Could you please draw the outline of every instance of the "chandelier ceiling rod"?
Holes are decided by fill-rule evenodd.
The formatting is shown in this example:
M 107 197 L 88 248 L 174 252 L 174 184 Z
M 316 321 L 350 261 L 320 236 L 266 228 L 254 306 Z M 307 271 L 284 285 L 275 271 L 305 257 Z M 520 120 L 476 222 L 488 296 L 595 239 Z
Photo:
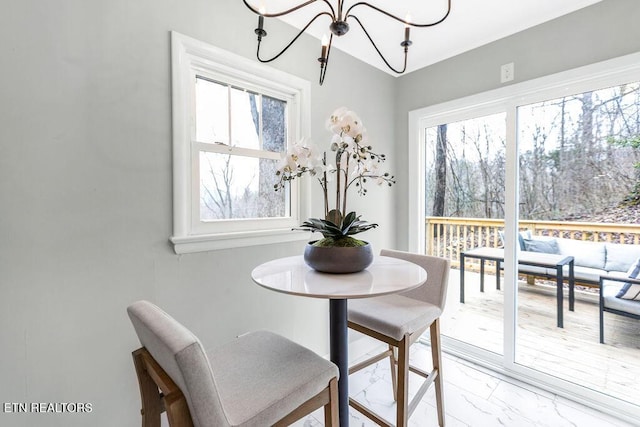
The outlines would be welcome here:
M 351 18 L 356 21 L 378 54 L 389 69 L 396 73 L 401 74 L 406 71 L 407 64 L 408 48 L 412 43 L 410 39 L 410 27 L 424 28 L 434 26 L 441 23 L 449 16 L 451 9 L 451 0 L 447 0 L 448 5 L 446 13 L 439 19 L 430 23 L 422 23 L 412 22 L 408 16 L 403 19 L 367 2 L 357 2 L 349 7 L 343 17 L 344 0 L 337 0 L 337 14 L 329 0 L 309 0 L 283 11 L 273 13 L 267 13 L 262 6 L 258 9 L 249 4 L 247 0 L 242 1 L 250 10 L 258 15 L 258 26 L 254 31 L 257 36 L 257 59 L 264 64 L 277 59 L 302 35 L 313 22 L 320 17 L 326 15 L 331 19 L 329 40 L 324 35 L 321 50 L 321 56 L 317 59 L 320 63 L 320 72 L 319 85 L 323 84 L 328 65 L 331 48 L 334 35 L 341 37 L 349 31 L 347 20 Z M 401 23 L 405 24 L 404 40 L 400 44 L 404 51 L 404 64 L 401 70 L 393 67 L 384 56 L 361 21 L 352 11 L 358 6 L 365 6 Z M 271 58 L 263 59 L 260 55 L 260 49 L 262 38 L 268 36 L 264 28 L 264 17 L 273 18 L 283 16 L 296 11 L 317 2 L 321 2 L 328 6 L 330 11 L 321 12 L 314 16 L 282 50 Z

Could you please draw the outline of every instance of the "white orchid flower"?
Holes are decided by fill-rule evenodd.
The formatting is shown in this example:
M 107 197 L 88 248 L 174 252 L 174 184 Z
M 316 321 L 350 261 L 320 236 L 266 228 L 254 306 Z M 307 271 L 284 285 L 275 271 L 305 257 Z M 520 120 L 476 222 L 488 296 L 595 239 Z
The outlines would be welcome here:
M 287 164 L 292 171 L 295 171 L 306 168 L 311 169 L 321 161 L 317 147 L 308 139 L 304 139 L 294 144 L 293 143 L 286 155 L 286 160 Z
M 351 137 L 355 138 L 363 132 L 364 128 L 362 122 L 358 116 L 352 111 L 348 111 L 343 117 L 343 124 L 342 131 Z
M 323 153 L 319 149 L 316 145 L 309 140 L 308 139 L 306 146 L 308 153 L 308 157 L 312 162 L 315 165 L 322 162 Z
M 295 170 L 296 166 L 295 162 L 291 161 L 291 157 L 288 152 L 286 155 L 282 157 L 278 163 L 277 167 L 277 171 L 281 174 L 285 175 L 289 174 Z
M 366 129 L 362 127 L 359 133 L 354 136 L 355 141 L 361 144 L 366 145 L 368 142 L 368 137 Z
M 348 212 L 346 205 L 348 188 L 356 188 L 360 195 L 366 194 L 365 184 L 370 180 L 379 185 L 396 183 L 388 173 L 383 174 L 378 171 L 385 159 L 383 154 L 376 154 L 369 145 L 367 131 L 358 115 L 345 107 L 340 107 L 333 112 L 326 122 L 326 128 L 332 132 L 330 148 L 340 158 L 331 157 L 341 169 L 331 164 L 325 164 L 328 159 L 326 152 L 321 152 L 311 140 L 305 139 L 292 143 L 283 155 L 277 165 L 277 173 L 280 181 L 275 185 L 276 191 L 284 187 L 285 183 L 301 177 L 307 173 L 319 180 L 324 193 L 325 213 L 330 211 L 328 192 L 336 188 L 336 208 Z M 328 185 L 333 181 L 337 181 L 340 185 Z M 354 187 L 350 186 L 355 183 Z
M 355 141 L 354 140 L 351 136 L 347 135 L 343 135 L 341 139 L 342 145 L 340 146 L 346 149 L 344 150 L 351 151 L 352 151 L 356 149 Z
M 342 122 L 342 118 L 348 110 L 346 107 L 340 107 L 333 112 L 327 121 L 326 124 L 327 129 L 334 133 L 340 133 L 341 124 Z

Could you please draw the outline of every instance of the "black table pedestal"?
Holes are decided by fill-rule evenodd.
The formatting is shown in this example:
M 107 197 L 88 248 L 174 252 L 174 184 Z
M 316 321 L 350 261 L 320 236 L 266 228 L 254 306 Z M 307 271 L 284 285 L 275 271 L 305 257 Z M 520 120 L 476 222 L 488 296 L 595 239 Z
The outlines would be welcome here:
M 341 427 L 349 427 L 349 404 L 348 379 L 349 375 L 348 356 L 348 338 L 347 315 L 347 299 L 330 299 L 330 360 L 338 366 L 340 375 L 338 383 L 339 403 L 339 419 Z

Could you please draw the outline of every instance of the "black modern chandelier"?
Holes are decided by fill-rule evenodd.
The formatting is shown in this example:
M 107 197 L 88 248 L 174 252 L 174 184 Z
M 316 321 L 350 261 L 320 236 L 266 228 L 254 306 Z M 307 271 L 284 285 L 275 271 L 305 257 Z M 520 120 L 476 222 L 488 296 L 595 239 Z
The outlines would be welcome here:
M 243 0 L 244 4 L 253 12 L 258 15 L 258 27 L 254 30 L 257 37 L 257 59 L 264 64 L 277 59 L 301 36 L 314 21 L 322 16 L 328 16 L 331 20 L 329 27 L 330 33 L 329 38 L 323 36 L 321 51 L 321 55 L 318 59 L 320 66 L 320 72 L 319 85 L 323 84 L 328 65 L 331 48 L 334 35 L 340 37 L 346 34 L 350 28 L 348 21 L 353 20 L 360 26 L 378 54 L 389 69 L 396 73 L 401 74 L 406 72 L 408 49 L 412 43 L 410 39 L 410 27 L 416 27 L 421 28 L 434 26 L 441 23 L 449 16 L 451 9 L 451 0 L 447 0 L 448 5 L 446 13 L 440 19 L 430 23 L 420 23 L 412 22 L 409 16 L 403 19 L 367 2 L 357 2 L 345 10 L 344 6 L 345 0 L 337 0 L 337 11 L 329 0 L 309 0 L 283 11 L 266 13 L 263 7 L 256 8 L 248 3 L 247 0 Z M 265 59 L 260 57 L 260 48 L 262 39 L 268 35 L 264 28 L 264 17 L 273 18 L 283 16 L 318 2 L 323 2 L 329 9 L 314 16 L 286 46 L 278 53 L 272 57 Z M 360 19 L 354 14 L 354 10 L 361 7 L 367 7 L 405 25 L 404 38 L 400 45 L 404 50 L 404 62 L 402 70 L 395 68 L 389 63 L 376 44 Z

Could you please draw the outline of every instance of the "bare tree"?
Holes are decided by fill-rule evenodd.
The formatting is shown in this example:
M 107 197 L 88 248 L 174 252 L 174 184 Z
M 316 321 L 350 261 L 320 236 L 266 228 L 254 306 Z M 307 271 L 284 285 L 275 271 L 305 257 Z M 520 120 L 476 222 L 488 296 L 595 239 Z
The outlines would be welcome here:
M 213 213 L 215 218 L 233 218 L 233 204 L 231 191 L 233 178 L 233 168 L 230 166 L 231 156 L 227 154 L 223 168 L 215 168 L 208 156 L 207 159 L 209 168 L 209 172 L 215 184 L 213 188 L 207 185 L 203 185 L 203 193 L 202 197 L 204 205 Z
M 445 208 L 445 198 L 447 187 L 447 124 L 437 126 L 436 156 L 435 157 L 435 190 L 432 215 L 438 217 L 444 216 Z
M 519 108 L 518 136 L 522 149 L 519 157 L 520 167 L 520 212 L 523 219 L 565 219 L 602 211 L 623 201 L 628 204 L 640 204 L 640 83 L 631 83 L 616 87 L 564 97 Z M 480 118 L 431 128 L 433 174 L 429 176 L 428 189 L 434 215 L 484 217 L 499 217 L 504 214 L 504 134 L 500 128 L 491 128 L 490 122 Z M 446 137 L 446 178 L 442 180 L 442 143 Z M 444 202 L 439 198 L 442 193 L 446 195 Z

